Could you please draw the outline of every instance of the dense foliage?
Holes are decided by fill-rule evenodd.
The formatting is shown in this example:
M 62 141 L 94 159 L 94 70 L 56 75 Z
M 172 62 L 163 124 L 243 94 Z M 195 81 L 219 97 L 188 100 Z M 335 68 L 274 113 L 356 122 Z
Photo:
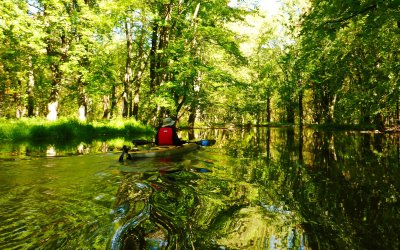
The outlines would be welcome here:
M 259 124 L 272 122 L 375 125 L 378 129 L 399 119 L 399 50 L 400 14 L 398 1 L 347 1 L 281 0 L 281 15 L 273 15 L 269 12 L 258 11 L 256 1 L 194 1 L 84 0 L 3 0 L 0 9 L 0 117 L 16 118 L 38 116 L 54 120 L 58 117 L 76 117 L 82 120 L 108 119 L 118 117 L 133 118 L 155 126 L 159 117 L 170 115 L 191 127 L 197 122 L 208 124 L 233 122 Z
M 312 1 L 311 11 L 306 15 L 302 24 L 302 33 L 300 43 L 301 54 L 298 63 L 302 73 L 302 81 L 311 98 L 309 104 L 312 109 L 312 115 L 315 122 L 324 122 L 373 124 L 378 128 L 382 128 L 384 124 L 399 118 L 399 70 L 398 49 L 400 30 L 400 3 L 396 1 L 377 1 L 373 0 L 359 1 L 336 1 Z

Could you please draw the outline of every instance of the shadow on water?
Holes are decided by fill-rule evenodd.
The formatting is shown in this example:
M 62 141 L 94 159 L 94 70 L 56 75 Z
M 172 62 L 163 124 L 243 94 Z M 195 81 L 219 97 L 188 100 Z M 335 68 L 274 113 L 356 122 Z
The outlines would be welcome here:
M 0 167 L 0 220 L 6 222 L 0 225 L 0 249 L 20 248 L 119 249 L 399 249 L 400 216 L 399 203 L 400 195 L 399 136 L 392 134 L 376 134 L 347 131 L 323 131 L 287 127 L 226 130 L 196 130 L 189 135 L 193 138 L 217 139 L 217 143 L 174 159 L 164 158 L 118 162 L 118 153 L 75 156 L 76 146 L 68 153 L 61 153 L 55 148 L 56 154 L 69 157 L 50 158 L 44 149 L 37 153 L 24 154 L 24 146 L 8 146 L 14 148 Z M 126 141 L 86 145 L 90 150 L 122 146 Z

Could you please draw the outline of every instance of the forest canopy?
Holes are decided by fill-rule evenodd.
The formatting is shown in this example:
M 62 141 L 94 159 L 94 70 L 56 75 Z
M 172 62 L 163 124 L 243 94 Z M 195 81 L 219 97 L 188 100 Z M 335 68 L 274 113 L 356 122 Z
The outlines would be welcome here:
M 0 117 L 12 118 L 33 117 L 46 117 L 50 120 L 65 117 L 92 120 L 120 118 L 135 119 L 154 126 L 161 117 L 168 115 L 189 126 L 197 124 L 267 124 L 273 122 L 300 124 L 372 125 L 379 129 L 399 121 L 399 76 L 400 2 L 396 0 L 381 1 L 371 0 L 354 1 L 328 0 L 233 1 L 225 0 L 202 1 L 166 0 L 143 1 L 139 0 L 2 0 L 0 10 Z M 280 7 L 278 12 L 272 11 L 272 1 Z

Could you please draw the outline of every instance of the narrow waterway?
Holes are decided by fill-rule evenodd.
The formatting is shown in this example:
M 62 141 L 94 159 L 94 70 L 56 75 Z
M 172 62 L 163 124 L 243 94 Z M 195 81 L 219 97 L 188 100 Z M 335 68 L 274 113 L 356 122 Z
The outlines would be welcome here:
M 400 164 L 399 137 L 395 135 L 363 133 L 346 131 L 328 132 L 287 127 L 283 128 L 257 128 L 246 130 L 195 130 L 195 138 L 215 139 L 217 144 L 174 158 L 163 158 L 118 162 L 120 141 L 95 142 L 91 145 L 58 146 L 50 145 L 37 146 L 1 143 L 0 151 L 0 249 L 399 249 L 400 238 Z

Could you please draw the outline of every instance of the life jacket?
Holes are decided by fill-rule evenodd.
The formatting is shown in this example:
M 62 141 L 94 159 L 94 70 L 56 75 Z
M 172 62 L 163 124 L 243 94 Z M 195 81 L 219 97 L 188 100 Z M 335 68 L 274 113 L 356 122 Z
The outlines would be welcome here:
M 173 145 L 173 131 L 171 127 L 163 127 L 159 129 L 158 136 L 158 145 Z

